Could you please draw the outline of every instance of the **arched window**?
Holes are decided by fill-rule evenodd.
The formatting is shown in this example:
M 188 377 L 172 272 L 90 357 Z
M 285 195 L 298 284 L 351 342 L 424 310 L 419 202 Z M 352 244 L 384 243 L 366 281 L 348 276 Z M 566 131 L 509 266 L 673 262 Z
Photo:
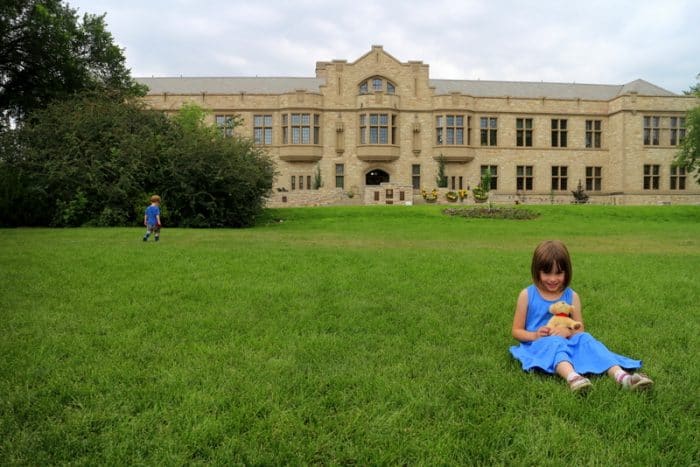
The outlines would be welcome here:
M 379 76 L 375 76 L 364 81 L 359 85 L 359 94 L 367 94 L 371 92 L 377 92 L 382 91 L 388 94 L 395 94 L 396 87 L 394 83 L 383 77 Z

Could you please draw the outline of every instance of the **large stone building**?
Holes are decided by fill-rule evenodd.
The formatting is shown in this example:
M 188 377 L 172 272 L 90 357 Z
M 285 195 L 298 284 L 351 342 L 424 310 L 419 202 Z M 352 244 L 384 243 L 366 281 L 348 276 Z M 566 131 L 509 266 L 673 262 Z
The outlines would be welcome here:
M 422 202 L 421 191 L 435 188 L 441 155 L 449 187 L 440 191 L 439 202 L 445 202 L 444 192 L 474 188 L 485 171 L 491 172 L 491 200 L 502 203 L 569 203 L 580 181 L 591 202 L 617 204 L 700 203 L 700 188 L 691 175 L 671 164 L 685 133 L 685 111 L 700 104 L 695 97 L 681 96 L 642 80 L 616 85 L 430 79 L 428 65 L 418 61 L 401 62 L 376 45 L 356 61 L 337 60 L 316 63 L 316 77 L 139 78 L 151 89 L 145 99 L 150 107 L 172 112 L 191 101 L 208 110 L 223 133 L 248 136 L 267 149 L 276 161 L 278 173 L 270 202 L 272 206 L 341 203 L 401 203 Z M 242 116 L 242 124 L 232 126 L 234 116 Z M 319 175 L 322 186 L 317 190 Z

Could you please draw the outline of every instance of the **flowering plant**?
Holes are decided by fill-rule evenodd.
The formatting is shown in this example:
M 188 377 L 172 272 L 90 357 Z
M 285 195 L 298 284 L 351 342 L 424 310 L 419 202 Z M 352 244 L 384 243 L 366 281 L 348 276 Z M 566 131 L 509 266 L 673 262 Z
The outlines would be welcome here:
M 454 191 L 450 191 L 446 193 L 446 199 L 453 202 L 457 200 L 458 198 L 458 193 Z
M 468 196 L 468 191 L 464 189 L 460 189 L 458 192 L 459 199 L 462 200 Z
M 435 188 L 430 192 L 429 192 L 424 189 L 421 190 L 421 194 L 423 198 L 427 201 L 432 202 L 436 200 L 438 196 L 438 192 Z

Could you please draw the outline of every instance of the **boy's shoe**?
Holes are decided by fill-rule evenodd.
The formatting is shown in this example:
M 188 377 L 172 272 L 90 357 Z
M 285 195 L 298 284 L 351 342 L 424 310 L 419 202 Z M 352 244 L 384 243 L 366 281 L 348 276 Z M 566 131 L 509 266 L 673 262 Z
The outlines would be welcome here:
M 623 388 L 632 391 L 642 391 L 646 390 L 651 389 L 654 383 L 648 376 L 642 373 L 634 373 L 629 376 L 623 383 Z
M 591 389 L 592 385 L 589 379 L 583 376 L 579 375 L 568 383 L 571 391 L 577 394 L 583 394 L 587 392 Z
M 155 241 L 158 242 L 159 241 L 159 237 L 155 237 Z
M 143 238 L 144 243 L 145 242 L 147 242 L 147 238 L 145 235 Z

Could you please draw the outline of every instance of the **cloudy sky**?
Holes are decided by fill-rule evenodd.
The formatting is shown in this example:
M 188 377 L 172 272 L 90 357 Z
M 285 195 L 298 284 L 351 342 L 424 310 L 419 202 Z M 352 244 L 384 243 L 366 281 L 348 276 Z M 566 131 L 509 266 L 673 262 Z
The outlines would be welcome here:
M 376 44 L 402 62 L 417 59 L 430 66 L 430 78 L 623 84 L 641 78 L 678 94 L 690 88 L 700 70 L 700 7 L 697 0 L 530 0 L 438 0 L 424 1 L 364 0 L 66 0 L 78 13 L 106 14 L 107 27 L 124 51 L 133 76 L 283 76 L 314 77 L 316 62 L 337 59 L 356 60 Z

